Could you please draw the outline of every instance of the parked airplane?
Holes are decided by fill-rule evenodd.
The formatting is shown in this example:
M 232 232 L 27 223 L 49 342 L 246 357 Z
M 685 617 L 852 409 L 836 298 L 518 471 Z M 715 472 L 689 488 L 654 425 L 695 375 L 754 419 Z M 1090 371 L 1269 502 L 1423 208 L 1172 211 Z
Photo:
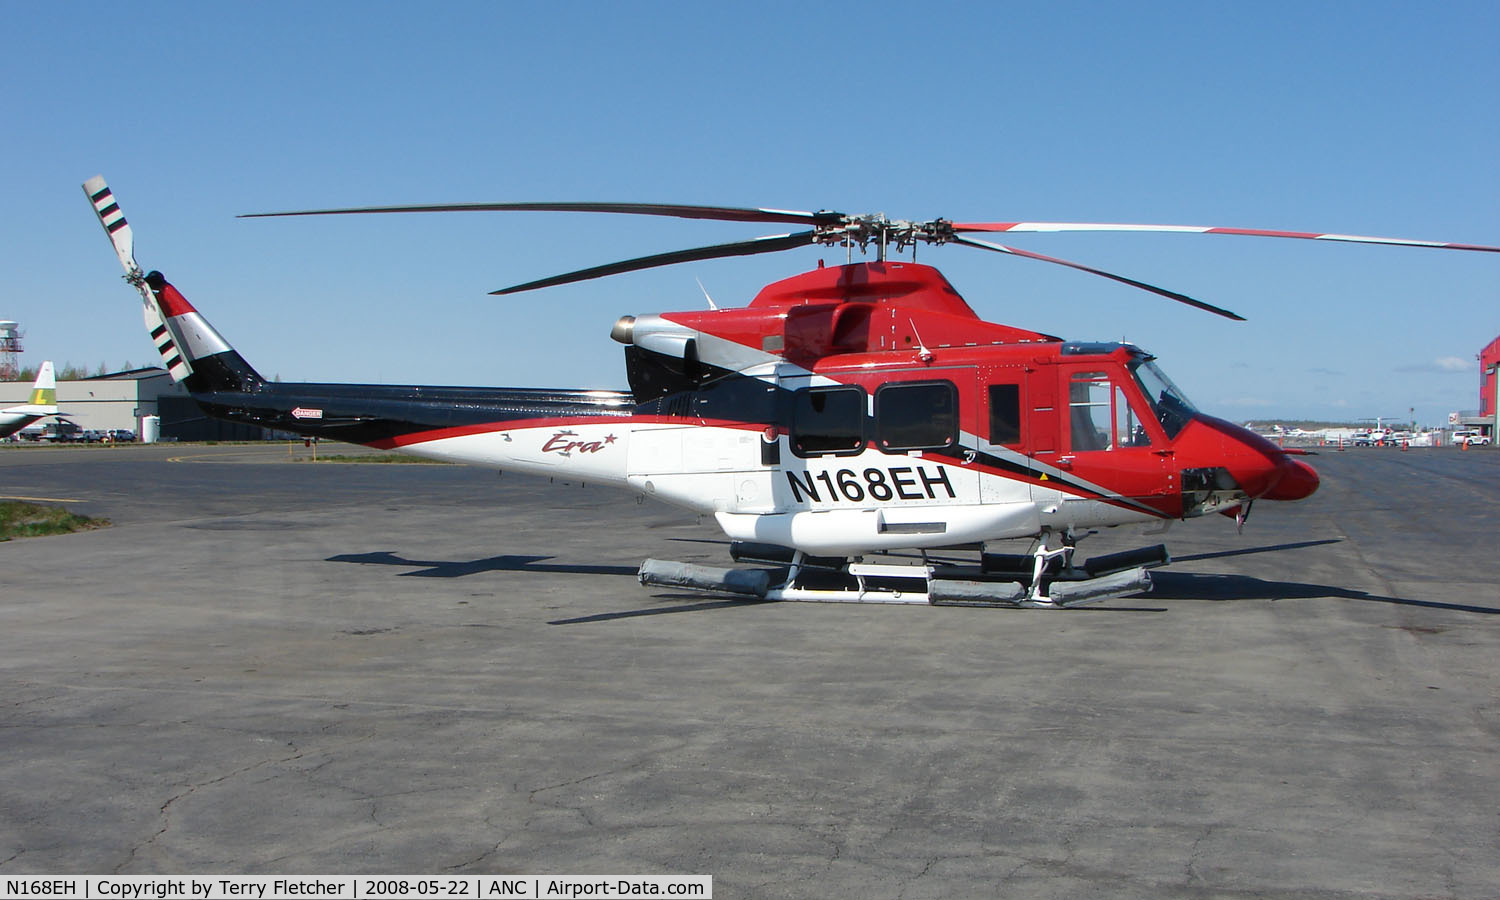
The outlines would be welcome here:
M 38 421 L 47 417 L 60 415 L 55 398 L 55 376 L 53 363 L 47 360 L 42 365 L 35 381 L 29 403 L 0 409 L 0 438 L 7 437 Z

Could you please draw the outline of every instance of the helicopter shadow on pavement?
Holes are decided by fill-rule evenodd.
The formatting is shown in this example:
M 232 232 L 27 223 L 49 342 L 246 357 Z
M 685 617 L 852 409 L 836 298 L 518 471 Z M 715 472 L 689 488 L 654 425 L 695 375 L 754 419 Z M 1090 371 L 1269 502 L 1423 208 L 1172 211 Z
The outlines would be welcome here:
M 398 573 L 402 576 L 453 578 L 492 572 L 531 572 L 561 574 L 607 575 L 637 575 L 638 567 L 597 565 L 542 564 L 544 560 L 555 559 L 550 556 L 504 555 L 469 561 L 457 560 L 422 560 L 408 559 L 389 551 L 376 551 L 368 553 L 335 555 L 325 560 L 331 562 L 383 565 L 412 568 L 416 570 Z
M 1262 579 L 1238 574 L 1211 574 L 1159 571 L 1153 573 L 1153 590 L 1138 599 L 1229 601 L 1237 600 L 1350 599 L 1483 614 L 1500 614 L 1500 608 L 1391 597 L 1329 585 Z M 528 572 L 558 574 L 637 576 L 638 567 L 547 563 L 553 556 L 503 555 L 474 560 L 437 560 L 409 559 L 389 550 L 365 553 L 334 555 L 325 561 L 409 568 L 399 576 L 454 578 L 493 572 Z M 652 594 L 652 600 L 691 601 L 552 621 L 548 624 L 578 624 L 686 612 L 733 609 L 761 605 L 770 601 L 696 593 Z M 1175 563 L 1298 549 L 1340 542 L 1337 538 L 1180 556 Z M 1160 608 L 1080 607 L 1079 611 L 1167 611 Z
M 697 600 L 693 602 L 597 614 L 547 622 L 552 625 L 580 624 L 676 613 L 742 608 L 791 602 L 795 605 L 802 605 L 808 601 L 788 601 L 747 596 L 726 598 L 722 595 L 703 592 L 653 593 L 650 599 L 660 601 L 683 600 Z M 1158 613 L 1167 612 L 1166 608 L 1131 606 L 1082 606 L 1069 609 L 1069 613 Z M 966 609 L 978 609 L 997 612 L 1018 612 L 1022 608 L 1009 604 L 957 603 L 939 603 L 931 605 L 951 610 Z M 862 604 L 846 601 L 828 601 L 833 605 L 853 606 Z M 883 606 L 902 605 L 877 603 Z M 927 606 L 926 602 L 912 605 Z
M 1500 608 L 1419 600 L 1379 595 L 1347 588 L 1319 584 L 1266 580 L 1243 575 L 1172 572 L 1153 573 L 1153 588 L 1149 596 L 1155 599 L 1199 600 L 1222 601 L 1258 599 L 1350 599 L 1485 614 L 1500 614 Z M 1335 538 L 1197 554 L 1174 557 L 1173 562 L 1185 562 L 1306 548 L 1342 542 Z
M 561 625 L 580 624 L 669 614 L 750 607 L 780 602 L 747 596 L 727 599 L 721 595 L 693 593 L 651 594 L 652 600 L 697 600 L 697 602 L 680 603 L 668 606 L 654 606 L 646 608 L 594 614 L 584 616 L 548 621 L 548 625 Z
M 1266 580 L 1243 575 L 1172 572 L 1153 573 L 1153 589 L 1149 595 L 1154 599 L 1202 600 L 1219 601 L 1258 599 L 1351 599 L 1486 614 L 1500 613 L 1500 608 L 1436 602 L 1384 596 L 1330 585 Z M 1178 556 L 1172 560 L 1177 563 L 1300 549 L 1339 543 L 1341 538 L 1324 539 Z
M 638 567 L 597 565 L 539 564 L 555 557 L 524 555 L 504 555 L 469 561 L 452 561 L 408 559 L 390 551 L 375 551 L 367 553 L 335 555 L 324 560 L 330 562 L 407 567 L 415 570 L 395 573 L 400 576 L 455 578 L 494 572 L 526 572 L 562 574 L 637 576 Z M 577 624 L 654 615 L 758 605 L 767 602 L 753 598 L 726 599 L 718 595 L 682 594 L 656 594 L 652 600 L 706 598 L 697 602 L 605 613 L 552 621 L 547 624 Z
M 1500 607 L 1489 607 L 1392 597 L 1328 585 L 1266 580 L 1242 575 L 1162 572 L 1153 574 L 1153 588 L 1149 596 L 1153 599 L 1227 601 L 1239 600 L 1344 599 L 1368 601 L 1427 608 L 1486 614 L 1500 614 Z
M 1317 546 L 1340 543 L 1342 538 L 1323 539 L 1237 549 L 1179 556 L 1174 554 L 1172 558 L 1172 562 L 1182 562 L 1229 557 L 1307 548 Z

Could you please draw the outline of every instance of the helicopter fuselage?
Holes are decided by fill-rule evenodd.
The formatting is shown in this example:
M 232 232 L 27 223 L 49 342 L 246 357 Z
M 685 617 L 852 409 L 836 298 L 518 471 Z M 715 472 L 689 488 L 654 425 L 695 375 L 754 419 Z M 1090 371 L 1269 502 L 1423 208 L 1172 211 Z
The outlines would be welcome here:
M 624 318 L 613 333 L 625 348 L 631 392 L 265 383 L 216 335 L 195 343 L 224 351 L 196 359 L 186 386 L 209 414 L 266 427 L 453 461 L 621 487 L 714 517 L 729 537 L 826 554 L 955 546 L 1079 529 L 1240 511 L 1256 498 L 1299 499 L 1318 486 L 1314 470 L 1247 430 L 1198 412 L 1143 351 L 1131 345 L 1078 343 L 980 320 L 935 268 L 886 261 L 820 269 L 767 286 L 748 307 Z M 208 326 L 162 278 L 153 287 L 169 322 L 185 333 Z

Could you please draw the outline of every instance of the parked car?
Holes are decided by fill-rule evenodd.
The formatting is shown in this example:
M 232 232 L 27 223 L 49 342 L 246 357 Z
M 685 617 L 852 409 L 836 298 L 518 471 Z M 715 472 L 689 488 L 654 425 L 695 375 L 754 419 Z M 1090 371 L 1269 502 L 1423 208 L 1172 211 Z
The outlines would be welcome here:
M 65 420 L 60 420 L 47 424 L 39 440 L 57 443 L 65 443 L 79 441 L 82 430 L 76 424 Z
M 1478 431 L 1470 430 L 1460 430 L 1453 433 L 1452 441 L 1455 445 L 1462 444 L 1467 442 L 1470 446 L 1483 445 L 1488 445 L 1492 442 L 1490 437 Z

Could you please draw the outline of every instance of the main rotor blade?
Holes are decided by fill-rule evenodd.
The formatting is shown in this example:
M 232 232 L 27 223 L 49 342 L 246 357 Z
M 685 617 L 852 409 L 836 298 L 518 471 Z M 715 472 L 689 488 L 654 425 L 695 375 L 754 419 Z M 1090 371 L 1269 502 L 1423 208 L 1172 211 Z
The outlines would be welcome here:
M 1078 263 L 989 242 L 955 235 L 950 242 L 1062 265 L 1100 276 L 1154 293 L 1221 316 L 1239 321 L 1246 321 L 1243 317 L 1232 312 L 1179 293 Z
M 572 202 L 513 202 L 509 203 L 469 203 L 346 208 L 247 214 L 237 216 L 242 218 L 378 213 L 474 211 L 539 211 L 632 214 L 697 219 L 752 222 L 805 224 L 831 224 L 841 222 L 846 218 L 843 214 L 829 211 L 813 212 L 775 209 L 663 204 Z
M 1488 252 L 1500 252 L 1500 247 L 1457 243 L 1368 236 L 1223 227 L 1137 224 L 1017 222 L 1013 223 L 954 223 L 951 227 L 954 232 L 1044 232 L 1049 233 L 1074 231 L 1195 233 L 1287 238 L 1419 247 Z
M 493 295 L 508 294 L 597 278 L 615 274 L 691 261 L 774 252 L 814 244 L 818 231 L 810 231 L 768 236 L 745 241 L 681 250 L 612 263 L 551 277 L 489 292 Z

